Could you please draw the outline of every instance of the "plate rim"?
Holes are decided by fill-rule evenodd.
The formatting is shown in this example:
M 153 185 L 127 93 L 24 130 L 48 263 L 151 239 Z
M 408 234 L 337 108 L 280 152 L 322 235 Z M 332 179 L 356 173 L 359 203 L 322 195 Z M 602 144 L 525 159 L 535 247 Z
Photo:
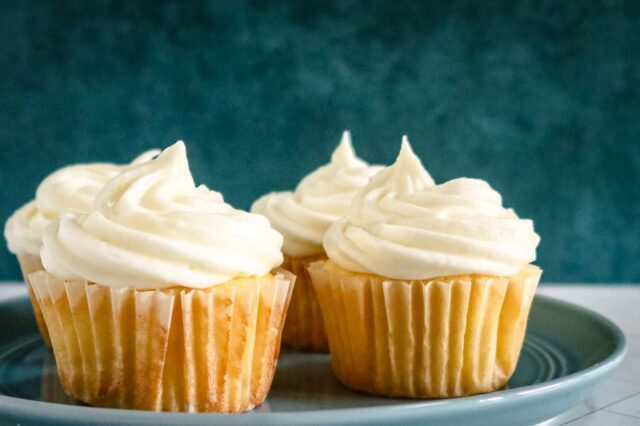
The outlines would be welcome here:
M 160 421 L 179 421 L 183 424 L 198 424 L 202 421 L 210 421 L 216 418 L 222 421 L 232 421 L 234 425 L 253 424 L 258 421 L 267 422 L 291 422 L 304 423 L 300 417 L 304 416 L 313 419 L 314 424 L 327 424 L 318 416 L 332 418 L 344 422 L 361 422 L 374 417 L 389 421 L 395 417 L 388 414 L 401 411 L 400 418 L 405 413 L 418 414 L 424 410 L 429 410 L 429 414 L 443 415 L 442 411 L 451 407 L 463 411 L 485 405 L 492 405 L 499 400 L 530 394 L 547 394 L 546 390 L 550 392 L 561 392 L 585 382 L 594 384 L 609 376 L 621 363 L 628 349 L 627 340 L 622 330 L 612 321 L 601 314 L 583 306 L 570 302 L 537 293 L 534 298 L 545 304 L 558 306 L 591 317 L 605 327 L 615 339 L 615 349 L 603 360 L 585 369 L 555 379 L 521 387 L 465 397 L 435 400 L 417 400 L 397 405 L 391 404 L 383 406 L 342 408 L 283 412 L 260 412 L 250 411 L 242 414 L 165 412 L 84 406 L 77 406 L 52 402 L 32 400 L 0 394 L 0 418 L 8 414 L 18 415 L 28 412 L 30 418 L 51 418 L 57 414 L 64 416 L 56 420 L 86 421 L 88 415 L 94 416 L 97 422 L 101 418 L 125 422 L 143 422 L 141 424 L 156 424 Z M 0 300 L 0 308 L 6 305 L 28 302 L 27 295 L 18 295 Z

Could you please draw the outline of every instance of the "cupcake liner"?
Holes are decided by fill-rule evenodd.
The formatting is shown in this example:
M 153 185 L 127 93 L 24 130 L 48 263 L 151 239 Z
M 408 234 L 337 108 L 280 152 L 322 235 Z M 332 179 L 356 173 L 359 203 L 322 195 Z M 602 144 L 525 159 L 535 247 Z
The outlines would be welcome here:
M 296 284 L 294 288 L 288 313 L 284 328 L 282 340 L 284 345 L 296 349 L 314 352 L 328 352 L 329 348 L 321 312 L 309 274 L 307 269 L 310 263 L 321 260 L 326 259 L 326 254 L 300 258 L 286 256 L 282 267 L 292 272 L 296 277 Z
M 28 282 L 28 277 L 31 273 L 42 270 L 43 268 L 40 257 L 23 252 L 17 255 L 24 281 L 27 287 L 36 323 L 44 342 L 47 347 L 51 348 L 51 343 L 49 335 L 43 316 L 31 287 Z
M 31 274 L 29 278 L 50 333 L 60 381 L 66 393 L 75 398 L 95 406 L 161 411 L 214 412 L 240 412 L 249 410 L 263 402 L 271 385 L 279 353 L 281 333 L 295 277 L 287 271 L 279 270 L 276 274 L 254 279 L 238 279 L 207 289 L 186 289 L 136 290 L 132 288 L 114 288 L 82 281 L 64 281 L 42 271 Z
M 523 342 L 529 311 L 541 273 L 539 268 L 529 265 L 512 278 L 475 275 L 456 276 L 413 281 L 395 280 L 377 276 L 349 272 L 328 261 L 311 264 L 309 270 L 324 317 L 334 373 L 340 382 L 351 389 L 384 396 L 419 398 L 447 398 L 494 391 L 505 385 L 515 369 Z
M 40 386 L 40 392 L 39 401 L 73 405 L 77 405 L 77 401 L 67 395 L 64 391 L 62 387 L 56 371 L 56 367 L 54 355 L 51 351 L 45 351 L 43 354 L 41 379 Z

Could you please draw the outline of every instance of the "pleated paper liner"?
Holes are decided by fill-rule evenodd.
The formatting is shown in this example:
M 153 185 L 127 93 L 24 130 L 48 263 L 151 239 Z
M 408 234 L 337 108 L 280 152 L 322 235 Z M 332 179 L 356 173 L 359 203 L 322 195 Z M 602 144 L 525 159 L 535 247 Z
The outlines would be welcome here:
M 42 271 L 31 274 L 29 278 L 49 329 L 60 380 L 65 392 L 77 399 L 96 406 L 161 411 L 209 412 L 241 412 L 249 410 L 263 402 L 270 388 L 279 354 L 281 333 L 295 278 L 289 271 L 279 270 L 275 274 L 255 279 L 238 279 L 206 289 L 135 290 L 131 288 L 116 288 L 80 281 L 64 281 Z
M 292 272 L 296 277 L 296 284 L 294 288 L 288 313 L 284 328 L 282 341 L 284 345 L 297 349 L 314 352 L 328 352 L 329 348 L 320 309 L 307 268 L 309 264 L 326 258 L 325 254 L 300 258 L 286 256 L 282 267 Z
M 330 347 L 333 370 L 338 380 L 351 389 L 384 396 L 418 398 L 448 398 L 488 392 L 502 388 L 513 374 L 523 343 L 529 311 L 541 273 L 541 269 L 530 265 L 511 278 L 474 275 L 448 277 L 417 281 L 404 281 L 346 271 L 330 261 L 313 263 L 309 269 L 324 317 Z
M 23 252 L 17 255 L 24 281 L 27 286 L 28 292 L 37 326 L 44 341 L 47 347 L 51 348 L 51 343 L 49 335 L 43 316 L 30 285 L 28 283 L 28 277 L 31 273 L 42 270 L 43 268 L 40 257 Z
M 77 404 L 76 400 L 68 396 L 64 391 L 58 378 L 56 371 L 56 367 L 54 355 L 51 351 L 45 351 L 43 355 L 42 370 L 40 388 L 40 401 L 64 404 Z

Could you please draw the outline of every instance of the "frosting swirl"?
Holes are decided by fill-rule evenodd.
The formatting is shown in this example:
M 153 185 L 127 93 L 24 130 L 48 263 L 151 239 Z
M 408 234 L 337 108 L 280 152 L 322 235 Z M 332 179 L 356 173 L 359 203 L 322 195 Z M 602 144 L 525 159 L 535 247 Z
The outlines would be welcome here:
M 116 176 L 125 166 L 108 163 L 90 163 L 73 165 L 62 168 L 47 176 L 37 188 L 35 200 L 30 201 L 15 212 L 8 220 L 5 225 L 4 233 L 10 251 L 15 254 L 23 252 L 38 256 L 42 243 L 42 233 L 50 221 L 57 219 L 66 213 L 85 213 L 90 210 L 95 196 L 108 180 Z M 160 150 L 151 150 L 142 154 L 134 160 L 131 164 L 139 164 L 149 160 L 158 154 Z
M 184 143 L 178 142 L 165 150 L 154 160 L 130 167 L 108 182 L 96 197 L 92 212 L 81 215 L 66 215 L 51 224 L 44 232 L 41 256 L 45 269 L 56 276 L 68 279 L 81 279 L 113 287 L 132 287 L 140 289 L 153 289 L 177 286 L 196 288 L 206 288 L 240 276 L 263 276 L 282 263 L 282 236 L 271 228 L 266 217 L 237 210 L 224 202 L 222 195 L 203 186 L 196 187 L 189 169 Z
M 302 257 L 323 253 L 322 241 L 324 234 L 330 226 L 347 212 L 356 191 L 367 183 L 370 177 L 382 169 L 382 166 L 370 166 L 356 156 L 352 146 L 349 132 L 345 130 L 339 145 L 332 154 L 330 163 L 308 175 L 299 183 L 294 192 L 274 192 L 263 196 L 254 203 L 251 211 L 265 215 L 270 221 L 272 226 L 284 235 L 283 253 L 291 256 Z
M 503 208 L 501 196 L 484 181 L 476 179 L 458 178 L 436 186 L 413 152 L 405 136 L 399 156 L 395 163 L 371 179 L 370 183 L 356 194 L 349 215 L 333 225 L 325 235 L 324 246 L 330 259 L 345 269 L 356 272 L 371 273 L 391 278 L 411 280 L 465 274 L 483 274 L 499 276 L 512 276 L 527 264 L 535 260 L 539 237 L 534 231 L 532 220 L 518 218 L 513 210 Z
M 42 243 L 41 238 L 42 233 L 49 222 L 43 215 L 39 214 L 35 200 L 32 200 L 15 211 L 5 224 L 4 235 L 7 241 L 9 251 L 15 254 L 27 253 L 38 257 Z

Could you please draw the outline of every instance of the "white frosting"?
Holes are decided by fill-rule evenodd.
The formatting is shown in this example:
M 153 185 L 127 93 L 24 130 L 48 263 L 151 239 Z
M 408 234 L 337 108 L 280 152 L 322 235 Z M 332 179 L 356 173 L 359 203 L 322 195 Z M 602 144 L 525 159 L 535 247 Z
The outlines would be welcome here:
M 411 280 L 465 274 L 484 274 L 498 276 L 512 276 L 527 264 L 535 260 L 539 236 L 535 233 L 531 220 L 519 219 L 513 210 L 503 208 L 501 196 L 482 180 L 464 178 L 456 179 L 434 186 L 433 181 L 414 154 L 405 138 L 398 158 L 394 164 L 378 174 L 355 197 L 348 216 L 333 225 L 325 235 L 324 246 L 329 258 L 344 269 L 399 279 Z
M 289 256 L 302 257 L 323 253 L 322 241 L 325 232 L 334 222 L 347 213 L 355 192 L 367 183 L 370 177 L 382 169 L 382 166 L 371 166 L 355 156 L 349 132 L 345 131 L 339 145 L 333 153 L 329 164 L 321 167 L 304 178 L 298 185 L 294 192 L 275 192 L 266 195 L 254 202 L 251 211 L 265 215 L 270 221 L 272 226 L 284 235 L 283 252 Z
M 116 176 L 125 166 L 108 163 L 89 163 L 69 166 L 62 168 L 51 174 L 42 181 L 36 192 L 36 199 L 29 202 L 15 212 L 8 220 L 5 226 L 4 233 L 10 251 L 16 254 L 22 252 L 38 256 L 42 243 L 42 233 L 50 221 L 60 218 L 65 213 L 85 213 L 90 210 L 95 196 L 108 180 Z M 160 150 L 151 150 L 142 154 L 131 163 L 138 164 L 149 160 L 158 154 Z
M 35 256 L 39 255 L 41 244 L 41 236 L 49 221 L 38 212 L 37 206 L 35 201 L 30 201 L 12 214 L 5 224 L 4 235 L 7 241 L 9 251 L 15 254 L 23 253 L 27 253 Z
M 129 168 L 108 182 L 96 197 L 93 211 L 83 215 L 66 215 L 54 222 L 45 230 L 41 255 L 45 269 L 55 276 L 70 279 L 81 279 L 113 287 L 132 287 L 140 289 L 151 289 L 178 286 L 196 288 L 205 288 L 228 281 L 236 277 L 263 276 L 282 263 L 282 236 L 271 227 L 266 217 L 237 210 L 224 202 L 221 195 L 202 186 L 196 187 L 190 173 L 184 144 L 180 141 L 165 150 L 154 160 Z

